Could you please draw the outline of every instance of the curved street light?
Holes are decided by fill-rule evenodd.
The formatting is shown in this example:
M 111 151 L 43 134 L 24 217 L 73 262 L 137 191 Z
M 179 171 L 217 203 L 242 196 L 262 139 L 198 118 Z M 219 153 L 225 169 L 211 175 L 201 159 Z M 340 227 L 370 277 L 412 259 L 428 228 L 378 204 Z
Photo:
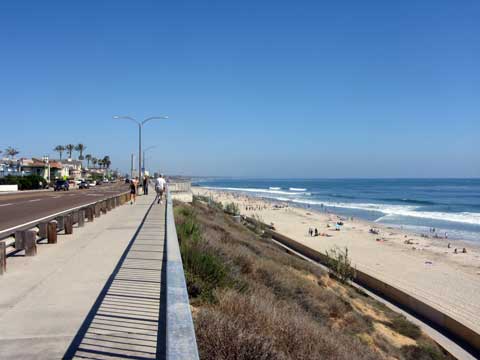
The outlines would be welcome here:
M 143 125 L 152 120 L 159 120 L 168 119 L 167 115 L 149 117 L 141 121 L 129 116 L 121 116 L 115 115 L 117 116 L 113 116 L 113 119 L 126 119 L 132 121 L 138 125 L 139 133 L 139 141 L 138 162 L 138 171 L 139 181 L 142 177 L 142 143 L 141 145 L 142 137 L 142 131 Z
M 144 169 L 144 172 L 146 168 L 145 165 L 145 157 L 146 159 L 145 153 L 150 150 L 156 148 L 156 145 L 153 145 L 148 147 L 144 149 L 143 150 L 143 164 L 142 168 Z

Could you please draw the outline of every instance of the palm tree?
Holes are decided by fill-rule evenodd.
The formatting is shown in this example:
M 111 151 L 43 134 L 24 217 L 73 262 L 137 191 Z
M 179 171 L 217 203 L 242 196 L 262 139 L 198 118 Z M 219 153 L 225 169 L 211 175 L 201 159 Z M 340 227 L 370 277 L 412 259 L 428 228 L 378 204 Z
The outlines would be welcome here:
M 108 156 L 104 156 L 103 160 L 103 164 L 104 164 L 106 168 L 110 168 L 109 167 L 111 164 L 110 157 Z
M 93 166 L 94 164 L 94 169 L 98 161 L 98 159 L 94 157 L 91 159 Z
M 85 157 L 85 158 L 87 161 L 87 168 L 89 168 L 90 161 L 92 160 L 92 156 L 91 154 L 87 154 Z
M 65 147 L 69 155 L 69 159 L 73 158 L 72 157 L 72 152 L 75 148 L 76 147 L 72 144 L 67 144 Z
M 78 158 L 79 160 L 83 160 L 84 159 L 83 155 L 83 151 L 87 150 L 86 149 L 86 146 L 84 144 L 80 143 L 76 145 L 75 148 L 76 151 L 79 152 L 79 156 Z
M 61 145 L 57 145 L 53 150 L 59 153 L 60 160 L 62 160 L 62 157 L 63 153 L 66 149 L 65 150 L 65 146 Z
M 98 164 L 100 168 L 103 168 L 104 163 L 103 160 L 104 159 L 98 159 Z
M 5 152 L 6 152 L 7 155 L 11 157 L 11 159 L 12 161 L 14 157 L 19 153 L 18 149 L 12 148 L 13 147 L 8 147 Z

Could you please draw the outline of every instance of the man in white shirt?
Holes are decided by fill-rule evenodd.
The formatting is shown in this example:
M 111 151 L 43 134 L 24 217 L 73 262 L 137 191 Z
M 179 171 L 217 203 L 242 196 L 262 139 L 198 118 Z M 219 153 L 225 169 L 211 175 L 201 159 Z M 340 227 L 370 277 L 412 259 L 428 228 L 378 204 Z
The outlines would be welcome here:
M 155 182 L 155 188 L 157 195 L 157 204 L 162 203 L 162 198 L 166 188 L 166 181 L 163 176 L 164 175 L 160 174 L 160 177 L 157 178 Z

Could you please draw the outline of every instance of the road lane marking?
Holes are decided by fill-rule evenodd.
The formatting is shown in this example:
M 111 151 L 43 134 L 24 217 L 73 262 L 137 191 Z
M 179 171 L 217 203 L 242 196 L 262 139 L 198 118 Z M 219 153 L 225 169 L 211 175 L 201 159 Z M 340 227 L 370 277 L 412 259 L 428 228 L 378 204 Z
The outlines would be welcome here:
M 37 224 L 44 220 L 48 219 L 52 219 L 59 215 L 74 211 L 80 209 L 84 208 L 88 206 L 96 204 L 96 201 L 88 203 L 79 206 L 58 212 L 41 218 L 8 228 L 6 229 L 0 230 L 0 234 L 9 232 L 15 229 L 21 228 L 32 225 Z M 119 192 L 118 195 L 125 195 L 129 192 Z M 8 205 L 12 205 L 12 203 L 8 203 L 10 204 L 1 204 L 4 206 Z
M 1 207 L 12 205 L 12 203 L 9 203 L 5 204 L 0 204 L 0 208 Z
M 41 199 L 33 199 L 31 200 L 27 201 L 29 202 L 35 202 L 43 200 Z
M 61 196 L 54 196 L 51 198 L 59 198 Z

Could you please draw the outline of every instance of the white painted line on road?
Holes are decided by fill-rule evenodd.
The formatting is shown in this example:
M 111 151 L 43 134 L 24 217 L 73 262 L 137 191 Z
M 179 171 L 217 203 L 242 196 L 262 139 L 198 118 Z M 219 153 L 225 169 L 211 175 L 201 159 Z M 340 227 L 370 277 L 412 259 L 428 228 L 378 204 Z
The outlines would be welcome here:
M 0 208 L 1 207 L 12 205 L 12 203 L 9 203 L 5 204 L 0 204 Z
M 61 196 L 54 196 L 51 198 L 59 198 Z
M 95 204 L 95 200 L 94 202 L 83 204 L 79 206 L 69 209 L 58 212 L 38 219 L 22 224 L 7 229 L 1 230 L 0 229 L 0 234 L 11 231 L 14 229 L 36 224 L 44 220 L 53 218 L 61 214 L 65 214 L 65 213 L 73 211 Z M 117 194 L 120 195 L 126 194 L 129 192 L 121 192 Z M 6 205 L 11 205 L 11 203 L 9 204 L 3 204 Z
M 31 200 L 27 201 L 29 202 L 35 202 L 43 200 L 41 199 L 33 199 Z

